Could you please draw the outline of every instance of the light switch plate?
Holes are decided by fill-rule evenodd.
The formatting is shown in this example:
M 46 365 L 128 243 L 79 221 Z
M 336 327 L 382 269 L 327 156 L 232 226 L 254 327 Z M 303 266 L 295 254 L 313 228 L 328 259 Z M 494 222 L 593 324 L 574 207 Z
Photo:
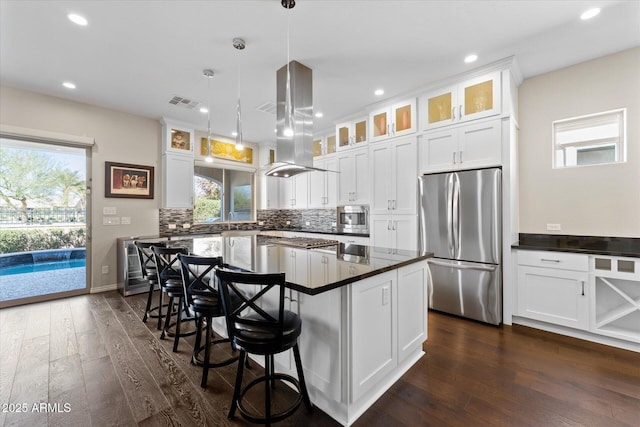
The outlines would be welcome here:
M 103 225 L 120 225 L 120 218 L 118 217 L 103 217 Z
M 560 231 L 561 229 L 561 224 L 549 224 L 551 223 L 547 224 L 547 230 L 550 231 Z
M 103 215 L 115 215 L 117 212 L 117 208 L 115 207 L 103 207 Z
M 131 217 L 123 217 L 125 216 L 121 217 L 121 221 L 120 219 L 122 225 L 130 225 L 131 223 Z

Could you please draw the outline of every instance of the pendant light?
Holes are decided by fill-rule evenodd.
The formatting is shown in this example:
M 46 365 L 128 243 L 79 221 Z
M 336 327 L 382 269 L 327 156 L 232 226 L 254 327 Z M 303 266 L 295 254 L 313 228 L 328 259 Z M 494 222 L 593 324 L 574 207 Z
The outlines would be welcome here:
M 210 82 L 214 75 L 214 71 L 210 69 L 203 70 L 203 74 L 207 79 L 209 100 L 207 109 L 208 113 L 207 134 L 207 139 L 206 143 L 207 149 L 207 153 L 205 161 L 210 163 L 214 161 L 211 155 L 211 109 L 212 105 L 211 88 L 210 90 L 211 85 Z
M 288 137 L 294 137 L 294 114 L 291 93 L 290 61 L 290 12 L 287 12 L 287 68 L 285 94 L 285 110 L 284 119 L 283 136 Z M 295 0 L 282 0 L 281 3 L 284 8 L 290 10 L 295 6 Z
M 237 83 L 238 97 L 237 101 L 236 120 L 236 142 L 235 146 L 236 150 L 241 151 L 244 149 L 242 131 L 241 103 L 240 100 L 240 73 L 239 58 L 238 60 Z M 233 38 L 233 44 L 234 48 L 240 51 L 244 49 L 246 45 L 245 41 L 240 38 Z

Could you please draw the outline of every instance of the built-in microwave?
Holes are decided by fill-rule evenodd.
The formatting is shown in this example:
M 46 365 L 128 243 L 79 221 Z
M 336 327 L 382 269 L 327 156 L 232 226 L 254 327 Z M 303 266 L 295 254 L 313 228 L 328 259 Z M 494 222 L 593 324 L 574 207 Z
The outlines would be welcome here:
M 346 205 L 346 206 L 337 206 L 337 232 L 342 233 L 358 234 L 369 235 L 369 205 Z

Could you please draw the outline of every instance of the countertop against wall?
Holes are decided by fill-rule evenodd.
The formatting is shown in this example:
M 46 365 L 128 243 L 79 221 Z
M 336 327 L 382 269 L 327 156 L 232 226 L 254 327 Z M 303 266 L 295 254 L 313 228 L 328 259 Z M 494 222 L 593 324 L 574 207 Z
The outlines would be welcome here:
M 640 258 L 640 238 L 588 236 L 556 235 L 538 234 L 532 234 L 520 233 L 518 242 L 512 245 L 512 249 L 527 250 L 541 250 L 567 252 L 590 254 Z

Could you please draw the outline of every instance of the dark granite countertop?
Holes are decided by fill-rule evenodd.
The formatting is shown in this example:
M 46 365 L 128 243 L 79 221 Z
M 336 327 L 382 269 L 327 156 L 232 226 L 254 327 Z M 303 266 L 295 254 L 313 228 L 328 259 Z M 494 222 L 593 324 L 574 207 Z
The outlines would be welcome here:
M 512 249 L 527 250 L 541 250 L 567 252 L 602 255 L 640 258 L 640 238 L 609 237 L 589 236 L 556 235 L 538 234 L 532 234 L 520 233 L 518 242 L 512 245 Z
M 344 245 L 335 245 L 312 249 L 304 249 L 276 244 L 273 236 L 242 236 L 234 239 L 233 247 L 227 247 L 224 239 L 219 235 L 213 235 L 170 241 L 170 246 L 186 247 L 192 253 L 204 256 L 223 256 L 224 262 L 238 269 L 260 273 L 286 272 L 286 287 L 310 295 L 314 295 L 344 286 L 367 278 L 430 258 L 434 254 L 403 250 L 389 250 L 385 248 L 365 247 L 358 245 L 351 245 L 350 250 L 357 246 L 362 249 L 359 253 L 369 255 L 356 257 L 357 261 L 342 252 Z M 291 267 L 291 272 L 286 271 Z

